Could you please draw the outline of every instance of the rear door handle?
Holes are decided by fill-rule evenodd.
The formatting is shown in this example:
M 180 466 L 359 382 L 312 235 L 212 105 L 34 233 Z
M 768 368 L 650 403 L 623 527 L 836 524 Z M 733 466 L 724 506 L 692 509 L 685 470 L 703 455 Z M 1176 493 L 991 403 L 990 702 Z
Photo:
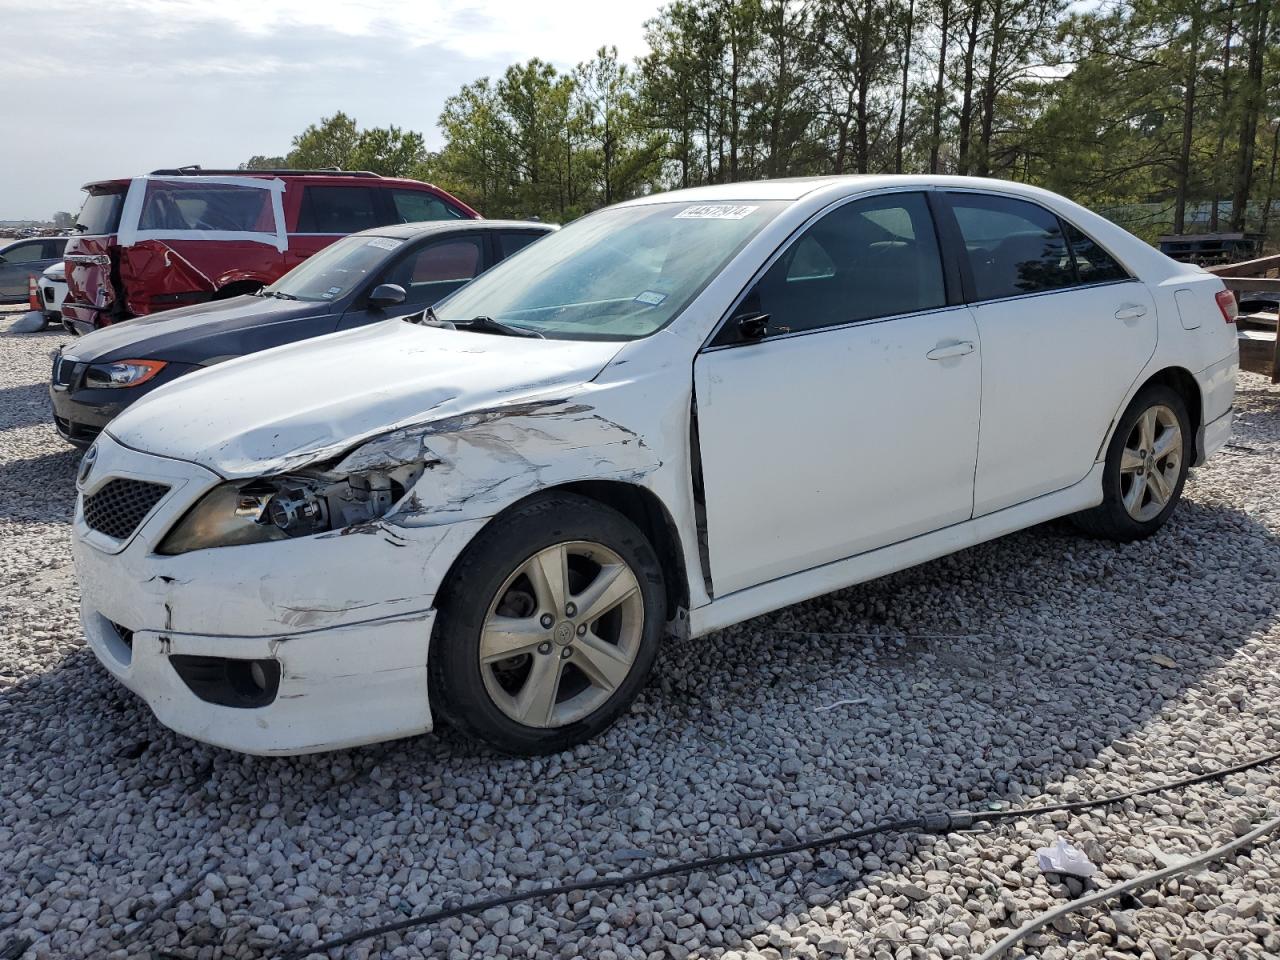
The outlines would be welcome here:
M 1115 317 L 1122 320 L 1135 319 L 1140 318 L 1146 315 L 1147 309 L 1144 305 L 1138 304 L 1124 304 L 1115 312 Z
M 953 341 L 939 345 L 927 353 L 926 357 L 931 360 L 939 360 L 966 355 L 974 351 L 976 345 L 971 341 Z

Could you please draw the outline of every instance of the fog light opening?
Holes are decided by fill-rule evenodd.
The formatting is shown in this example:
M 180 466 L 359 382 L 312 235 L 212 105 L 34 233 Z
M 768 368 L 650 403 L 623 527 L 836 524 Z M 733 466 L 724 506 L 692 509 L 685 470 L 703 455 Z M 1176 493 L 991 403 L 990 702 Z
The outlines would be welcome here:
M 280 677 L 280 663 L 273 659 L 238 659 L 174 654 L 169 657 L 170 662 L 180 677 L 195 696 L 208 703 L 239 708 L 252 708 L 266 706 L 273 702 L 278 692 Z

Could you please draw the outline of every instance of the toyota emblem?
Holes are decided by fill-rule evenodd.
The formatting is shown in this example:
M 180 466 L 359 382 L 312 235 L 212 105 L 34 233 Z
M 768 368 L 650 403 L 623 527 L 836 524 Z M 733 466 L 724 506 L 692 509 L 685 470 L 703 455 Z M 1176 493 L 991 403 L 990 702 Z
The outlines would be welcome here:
M 87 451 L 84 455 L 79 466 L 77 477 L 77 483 L 82 486 L 87 482 L 97 457 L 97 447 L 95 442 Z

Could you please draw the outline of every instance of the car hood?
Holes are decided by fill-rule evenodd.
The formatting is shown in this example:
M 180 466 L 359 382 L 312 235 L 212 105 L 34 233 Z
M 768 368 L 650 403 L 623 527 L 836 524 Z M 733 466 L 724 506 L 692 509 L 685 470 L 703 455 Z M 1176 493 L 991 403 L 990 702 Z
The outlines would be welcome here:
M 190 306 L 132 319 L 93 331 L 66 347 L 65 354 L 81 361 L 93 362 L 129 359 L 156 359 L 168 362 L 201 364 L 210 360 L 237 354 L 235 333 L 245 328 L 327 314 L 333 310 L 332 304 L 294 301 L 245 295 L 225 300 Z
M 392 320 L 255 354 L 195 373 L 162 386 L 127 409 L 106 428 L 119 442 L 140 451 L 199 463 L 230 479 L 282 472 L 338 455 L 367 439 L 403 426 L 424 423 L 537 397 L 553 399 L 594 378 L 620 350 L 621 342 L 539 340 L 424 327 Z

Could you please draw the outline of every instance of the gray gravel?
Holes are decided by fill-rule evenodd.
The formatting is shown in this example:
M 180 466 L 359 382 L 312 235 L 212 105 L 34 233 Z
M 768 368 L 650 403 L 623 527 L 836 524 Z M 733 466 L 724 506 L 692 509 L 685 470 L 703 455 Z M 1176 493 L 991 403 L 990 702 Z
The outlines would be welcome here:
M 0 871 L 0 945 L 31 937 L 30 957 L 254 957 L 458 900 L 501 893 L 547 878 L 576 878 L 803 837 L 933 809 L 1095 796 L 1240 761 L 1280 746 L 1280 389 L 1242 374 L 1234 445 L 1192 478 L 1171 527 L 1149 542 L 1121 547 L 1084 540 L 1065 523 L 1052 524 L 664 650 L 654 681 L 629 715 L 598 742 L 543 760 L 491 756 L 448 733 L 328 755 L 276 761 L 238 756 L 173 736 L 98 667 L 79 633 L 67 528 L 76 458 L 46 423 L 47 355 L 65 333 L 10 335 L 0 316 Z M 848 849 L 505 909 L 353 948 L 343 956 L 674 958 L 964 957 L 1082 888 L 1039 872 L 1034 850 L 1064 835 L 1092 857 L 1103 885 L 1219 843 L 1280 812 L 1280 768 L 1264 770 L 1082 816 L 1041 817 L 945 838 L 889 837 Z M 1280 956 L 1280 841 L 1270 841 L 1206 871 L 1070 920 L 1027 942 L 1044 959 Z

